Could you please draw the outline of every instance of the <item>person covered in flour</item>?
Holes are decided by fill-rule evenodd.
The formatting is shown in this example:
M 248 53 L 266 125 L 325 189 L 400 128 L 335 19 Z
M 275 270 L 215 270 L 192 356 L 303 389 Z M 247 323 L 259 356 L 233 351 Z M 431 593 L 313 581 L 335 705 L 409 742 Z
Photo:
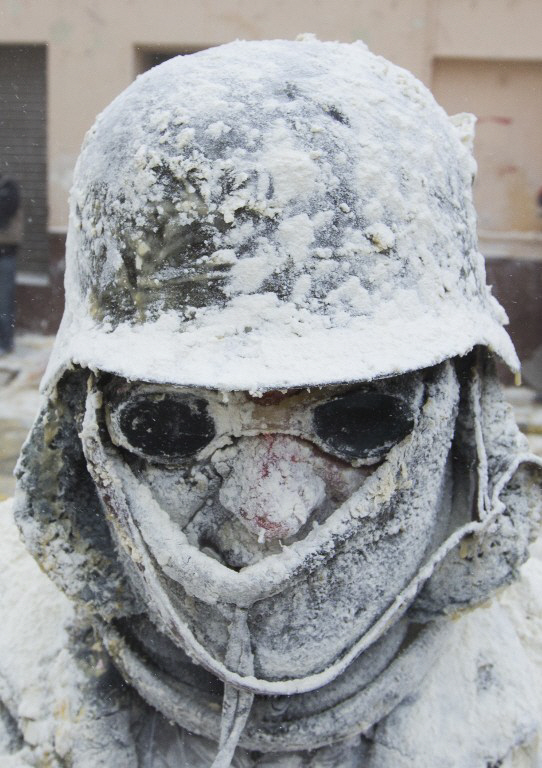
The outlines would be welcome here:
M 25 543 L 46 576 L 23 554 L 10 566 L 26 583 L 9 623 L 20 637 L 29 613 L 39 616 L 39 632 L 24 636 L 14 661 L 2 656 L 3 692 L 11 755 L 32 765 L 73 766 L 351 768 L 536 766 L 541 722 L 539 675 L 526 617 L 537 600 L 526 576 L 508 603 L 493 596 L 516 578 L 535 530 L 540 499 L 540 466 L 516 428 L 494 372 L 496 357 L 517 371 L 518 360 L 503 324 L 507 319 L 488 289 L 475 235 L 471 115 L 449 118 L 414 76 L 369 52 L 363 44 L 322 43 L 309 36 L 295 42 L 238 42 L 169 61 L 140 77 L 100 115 L 84 141 L 72 191 L 66 274 L 66 311 L 44 382 L 42 406 L 19 463 L 15 516 Z

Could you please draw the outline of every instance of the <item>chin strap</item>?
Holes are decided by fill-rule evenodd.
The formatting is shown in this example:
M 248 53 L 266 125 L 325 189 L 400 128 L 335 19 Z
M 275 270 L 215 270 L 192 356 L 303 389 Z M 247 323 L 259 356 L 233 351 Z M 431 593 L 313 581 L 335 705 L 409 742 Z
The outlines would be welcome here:
M 490 514 L 492 509 L 492 504 L 489 495 L 489 474 L 487 453 L 484 438 L 482 424 L 482 383 L 478 371 L 474 370 L 472 380 L 470 386 L 470 405 L 472 410 L 473 416 L 474 433 L 477 458 L 477 507 L 478 519 L 482 520 Z
M 254 698 L 254 694 L 237 688 L 226 682 L 224 689 L 219 745 L 219 750 L 210 768 L 229 768 L 236 748 L 250 713 Z M 226 663 L 229 668 L 245 675 L 253 673 L 253 658 L 247 621 L 246 610 L 237 606 L 230 628 L 229 642 L 226 654 Z

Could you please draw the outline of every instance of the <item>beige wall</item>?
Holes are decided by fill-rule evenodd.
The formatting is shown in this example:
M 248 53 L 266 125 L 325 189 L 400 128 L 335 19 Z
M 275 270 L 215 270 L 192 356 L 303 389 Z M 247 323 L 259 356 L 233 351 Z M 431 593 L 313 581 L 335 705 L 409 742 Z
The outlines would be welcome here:
M 475 198 L 478 211 L 480 230 L 497 232 L 518 231 L 542 232 L 542 223 L 537 204 L 537 194 L 542 185 L 542 62 L 459 59 L 439 59 L 435 62 L 432 86 L 436 97 L 450 112 L 469 111 L 477 115 L 475 150 L 478 166 L 478 175 L 475 185 Z
M 310 31 L 322 39 L 365 40 L 373 50 L 412 70 L 437 92 L 438 97 L 449 111 L 478 108 L 489 115 L 523 115 L 507 133 L 488 123 L 481 131 L 479 198 L 484 229 L 541 231 L 533 204 L 533 190 L 542 184 L 540 134 L 542 35 L 542 2 L 535 0 L 152 0 L 0 0 L 0 43 L 48 43 L 48 146 L 49 228 L 65 229 L 67 216 L 66 200 L 73 166 L 85 131 L 89 128 L 96 114 L 133 79 L 137 68 L 136 47 L 175 49 L 186 47 L 204 47 L 238 38 L 295 37 L 299 32 Z M 495 151 L 504 153 L 500 165 L 519 169 L 500 182 L 498 194 L 493 194 L 497 161 L 492 164 L 490 154 Z M 503 84 L 497 63 L 508 61 L 509 81 Z M 506 202 L 508 194 L 515 202 L 514 215 Z

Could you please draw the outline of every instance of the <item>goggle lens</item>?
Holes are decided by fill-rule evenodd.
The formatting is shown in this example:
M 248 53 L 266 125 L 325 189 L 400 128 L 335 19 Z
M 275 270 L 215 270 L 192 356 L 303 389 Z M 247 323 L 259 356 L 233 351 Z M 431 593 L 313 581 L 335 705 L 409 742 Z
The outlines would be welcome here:
M 357 459 L 376 460 L 381 458 L 396 444 L 406 437 L 414 426 L 414 417 L 408 404 L 397 396 L 375 392 L 351 392 L 318 406 L 314 409 L 313 420 L 315 432 L 331 453 L 347 459 Z
M 140 454 L 163 461 L 173 461 L 189 457 L 195 454 L 211 442 L 215 435 L 214 423 L 207 411 L 207 404 L 205 399 L 172 394 L 148 393 L 131 398 L 125 406 L 120 409 L 118 425 L 126 442 Z

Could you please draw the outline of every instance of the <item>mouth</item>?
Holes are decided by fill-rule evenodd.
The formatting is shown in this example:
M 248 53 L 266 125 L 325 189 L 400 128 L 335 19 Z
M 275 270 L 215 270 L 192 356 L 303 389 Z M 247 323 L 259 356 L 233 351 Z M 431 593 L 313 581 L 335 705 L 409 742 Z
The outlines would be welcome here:
M 190 522 L 184 530 L 188 542 L 205 554 L 228 568 L 237 571 L 259 562 L 272 555 L 279 555 L 283 549 L 296 541 L 304 539 L 310 530 L 324 522 L 331 510 L 322 505 L 300 529 L 292 537 L 277 535 L 266 537 L 267 527 L 272 523 L 265 519 L 257 521 L 261 526 L 262 533 L 259 535 L 251 531 L 216 500 L 214 504 L 205 506 Z
M 258 562 L 271 555 L 281 553 L 281 540 L 267 544 L 256 541 L 241 542 L 239 538 L 226 532 L 213 530 L 202 534 L 198 537 L 196 547 L 205 555 L 233 571 L 239 571 Z M 187 537 L 190 542 L 192 538 L 189 534 Z

